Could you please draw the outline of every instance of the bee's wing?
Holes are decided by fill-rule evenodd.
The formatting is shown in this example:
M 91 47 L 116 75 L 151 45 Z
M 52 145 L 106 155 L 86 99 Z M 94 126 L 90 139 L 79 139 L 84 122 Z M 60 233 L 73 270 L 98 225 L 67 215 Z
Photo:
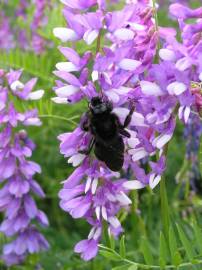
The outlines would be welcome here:
M 97 141 L 95 145 L 95 154 L 98 159 L 106 163 L 107 167 L 113 171 L 118 171 L 122 168 L 124 160 L 124 144 L 123 139 L 121 136 L 117 136 L 117 138 L 112 142 L 108 144 L 104 144 L 101 142 Z

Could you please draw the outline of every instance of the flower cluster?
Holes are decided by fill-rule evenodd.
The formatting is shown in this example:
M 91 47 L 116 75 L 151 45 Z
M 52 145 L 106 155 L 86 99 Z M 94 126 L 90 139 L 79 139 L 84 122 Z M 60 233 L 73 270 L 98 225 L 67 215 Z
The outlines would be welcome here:
M 97 96 L 111 102 L 113 106 L 113 111 L 118 117 L 122 125 L 129 114 L 131 107 L 136 108 L 126 129 L 131 138 L 123 138 L 125 146 L 124 163 L 121 173 L 113 173 L 104 163 L 90 155 L 86 155 L 83 150 L 87 149 L 93 135 L 89 132 L 85 132 L 82 128 L 83 117 L 80 125 L 71 133 L 66 133 L 59 136 L 61 152 L 76 169 L 64 183 L 64 187 L 59 194 L 61 201 L 61 208 L 75 218 L 85 218 L 92 227 L 88 239 L 79 242 L 75 247 L 75 252 L 80 253 L 83 260 L 89 260 L 97 254 L 99 241 L 103 230 L 103 223 L 107 224 L 109 233 L 117 237 L 123 230 L 117 216 L 120 211 L 127 210 L 131 202 L 128 193 L 131 189 L 139 189 L 149 185 L 152 189 L 157 186 L 166 167 L 166 148 L 174 133 L 177 113 L 182 122 L 187 123 L 192 110 L 198 110 L 196 105 L 200 95 L 200 91 L 193 91 L 192 82 L 199 83 L 201 79 L 201 53 L 200 20 L 192 25 L 186 25 L 183 19 L 201 17 L 201 9 L 193 10 L 178 4 L 173 4 L 170 9 L 173 16 L 180 16 L 179 20 L 182 31 L 182 43 L 177 42 L 175 29 L 157 26 L 154 19 L 155 11 L 149 1 L 128 1 L 122 10 L 108 11 L 104 0 L 81 1 L 61 0 L 64 5 L 64 15 L 67 22 L 67 27 L 58 27 L 54 29 L 54 35 L 64 43 L 70 41 L 76 44 L 74 48 L 83 43 L 92 49 L 81 55 L 75 49 L 65 46 L 58 47 L 60 51 L 68 61 L 56 63 L 57 70 L 53 73 L 59 78 L 54 89 L 57 96 L 53 98 L 54 102 L 61 104 L 73 104 L 85 98 L 90 102 L 92 98 Z M 159 62 L 154 64 L 158 56 Z M 146 161 L 147 169 L 143 166 Z
M 14 46 L 13 37 L 10 25 L 9 19 L 2 10 L 0 13 L 0 48 L 3 49 L 10 49 Z
M 48 19 L 45 13 L 46 13 L 47 8 L 50 8 L 50 2 L 46 0 L 37 0 L 33 1 L 34 10 L 33 17 L 30 24 L 31 34 L 31 40 L 29 40 L 29 36 L 27 32 L 27 23 L 29 23 L 29 19 L 27 13 L 28 7 L 29 9 L 30 2 L 26 0 L 20 0 L 15 12 L 16 18 L 25 26 L 21 27 L 20 25 L 10 28 L 13 23 L 12 18 L 6 17 L 2 10 L 1 14 L 0 25 L 0 37 L 0 49 L 9 49 L 13 48 L 18 47 L 25 50 L 34 50 L 35 54 L 40 54 L 44 52 L 45 48 L 48 44 L 46 40 L 39 34 L 39 30 L 43 28 L 47 23 Z
M 50 1 L 44 0 L 35 0 L 35 11 L 32 23 L 31 22 L 32 36 L 32 47 L 37 54 L 43 53 L 46 43 L 45 39 L 40 35 L 37 33 L 38 29 L 42 28 L 43 26 L 47 24 L 47 18 L 45 15 L 45 10 L 48 5 L 48 2 Z
M 184 136 L 186 140 L 186 158 L 188 162 L 188 166 L 187 170 L 188 170 L 187 176 L 190 183 L 191 189 L 196 193 L 202 192 L 201 191 L 202 187 L 201 183 L 202 179 L 200 171 L 200 167 L 198 153 L 200 146 L 200 138 L 202 134 L 202 123 L 200 118 L 196 115 L 192 115 L 189 120 L 188 124 L 185 128 L 184 132 Z
M 5 218 L 0 227 L 0 231 L 8 237 L 12 237 L 10 242 L 4 245 L 2 259 L 9 265 L 21 263 L 29 253 L 34 253 L 49 247 L 48 243 L 44 237 L 37 229 L 36 222 L 44 226 L 48 226 L 48 220 L 44 212 L 38 209 L 33 197 L 34 193 L 42 199 L 45 195 L 39 184 L 33 178 L 36 173 L 40 173 L 41 169 L 39 165 L 29 159 L 32 155 L 35 145 L 29 138 L 26 131 L 21 127 L 32 126 L 40 126 L 41 122 L 37 115 L 37 110 L 29 110 L 23 113 L 17 111 L 14 105 L 14 99 L 18 99 L 23 101 L 30 100 L 36 100 L 42 97 L 44 92 L 43 90 L 32 91 L 37 81 L 36 79 L 32 79 L 24 84 L 20 81 L 22 71 L 11 71 L 8 73 L 0 69 L 0 126 L 1 130 L 0 135 L 0 181 L 1 185 L 0 192 L 0 211 L 5 214 Z

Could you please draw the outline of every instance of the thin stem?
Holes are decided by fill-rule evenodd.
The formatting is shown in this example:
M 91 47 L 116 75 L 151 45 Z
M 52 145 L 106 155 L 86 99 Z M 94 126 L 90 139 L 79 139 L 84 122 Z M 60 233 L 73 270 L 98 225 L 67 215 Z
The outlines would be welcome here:
M 155 29 L 157 33 L 159 33 L 158 24 L 158 16 L 156 6 L 156 0 L 152 0 L 153 9 L 154 13 L 155 25 Z M 158 36 L 158 41 L 157 46 L 158 52 L 160 48 L 159 38 Z
M 155 28 L 158 33 L 158 18 L 156 6 L 156 0 L 152 0 L 153 10 L 154 10 L 155 24 Z
M 169 217 L 169 211 L 167 195 L 165 181 L 164 177 L 160 182 L 160 189 L 161 207 L 161 214 L 163 229 L 164 235 L 167 241 L 169 238 L 169 226 L 170 222 Z
M 39 115 L 40 118 L 52 118 L 56 119 L 63 120 L 73 123 L 73 124 L 77 125 L 77 122 L 76 122 L 72 120 L 77 119 L 80 117 L 77 115 L 73 117 L 69 118 L 67 118 L 62 116 L 56 115 L 51 115 L 45 114 L 47 115 Z
M 134 265 L 141 269 L 145 269 L 149 270 L 154 269 L 163 269 L 158 265 L 148 265 L 140 263 L 135 262 L 126 258 L 122 258 L 119 253 L 109 248 L 102 245 L 97 245 L 101 248 L 105 250 L 107 250 L 117 255 L 118 256 L 120 256 L 120 261 L 124 262 L 128 264 Z M 182 264 L 178 265 L 178 269 L 181 269 L 179 268 L 184 267 L 196 265 L 200 265 L 202 264 L 202 260 L 198 260 L 196 259 L 192 261 L 194 262 L 190 262 L 180 263 Z M 176 269 L 176 266 L 172 265 L 167 265 L 163 268 L 166 269 Z
M 100 30 L 99 33 L 97 40 L 96 54 L 100 51 L 101 45 L 101 38 L 102 30 Z

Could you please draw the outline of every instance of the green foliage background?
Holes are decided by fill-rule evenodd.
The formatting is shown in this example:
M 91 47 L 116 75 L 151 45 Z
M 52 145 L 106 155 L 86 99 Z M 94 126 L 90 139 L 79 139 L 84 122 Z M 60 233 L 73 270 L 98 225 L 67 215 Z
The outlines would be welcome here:
M 73 247 L 76 242 L 86 237 L 90 228 L 83 220 L 74 220 L 59 208 L 59 201 L 57 195 L 61 187 L 60 182 L 68 177 L 72 170 L 59 152 L 59 144 L 57 137 L 60 133 L 72 131 L 86 107 L 86 102 L 75 105 L 54 105 L 49 99 L 54 96 L 52 89 L 55 79 L 52 74 L 55 64 L 63 59 L 57 50 L 58 42 L 52 35 L 52 29 L 57 26 L 63 26 L 64 22 L 59 1 L 55 0 L 55 7 L 48 13 L 49 21 L 47 26 L 39 31 L 42 36 L 53 43 L 52 48 L 47 49 L 43 55 L 38 56 L 31 52 L 27 52 L 15 49 L 8 52 L 0 51 L 0 67 L 6 69 L 12 68 L 16 69 L 23 68 L 25 77 L 35 76 L 39 78 L 38 89 L 45 89 L 46 93 L 42 101 L 28 104 L 17 104 L 23 110 L 27 107 L 37 107 L 43 121 L 43 126 L 29 129 L 30 136 L 37 144 L 33 159 L 42 166 L 42 174 L 37 176 L 38 181 L 44 189 L 47 195 L 45 200 L 37 200 L 38 205 L 48 214 L 51 226 L 43 231 L 50 243 L 51 249 L 47 252 L 30 256 L 23 265 L 9 268 L 11 270 L 32 270 L 36 269 L 55 270 L 75 270 L 79 269 L 94 270 L 107 270 L 112 269 L 116 270 L 155 269 L 202 269 L 200 262 L 202 258 L 201 209 L 202 202 L 200 193 L 190 200 L 189 191 L 189 185 L 184 189 L 182 183 L 176 185 L 175 177 L 183 165 L 186 171 L 187 165 L 184 160 L 185 152 L 185 143 L 183 139 L 183 129 L 180 123 L 168 150 L 168 166 L 165 178 L 167 192 L 162 185 L 154 190 L 145 189 L 144 191 L 132 193 L 133 205 L 130 213 L 120 213 L 125 233 L 121 240 L 105 239 L 99 256 L 92 262 L 83 262 L 73 252 Z M 166 2 L 164 7 L 158 11 L 159 23 L 162 25 L 171 25 L 176 27 L 176 23 L 167 17 Z M 12 16 L 15 8 L 18 4 L 19 0 L 11 0 L 8 5 L 0 5 L 7 15 Z M 13 23 L 29 31 L 29 24 L 13 18 Z M 33 5 L 29 6 L 28 13 L 28 21 L 32 19 Z M 81 54 L 86 48 L 82 43 L 76 46 Z M 3 235 L 0 235 L 0 249 L 6 240 Z M 191 3 L 199 7 L 200 1 L 196 0 Z M 0 261 L 0 270 L 8 269 L 6 268 Z M 168 198 L 168 205 L 166 200 L 166 191 Z M 165 268 L 165 265 L 172 265 L 169 267 Z M 181 179 L 185 179 L 183 173 Z M 159 206 L 163 202 L 163 208 Z

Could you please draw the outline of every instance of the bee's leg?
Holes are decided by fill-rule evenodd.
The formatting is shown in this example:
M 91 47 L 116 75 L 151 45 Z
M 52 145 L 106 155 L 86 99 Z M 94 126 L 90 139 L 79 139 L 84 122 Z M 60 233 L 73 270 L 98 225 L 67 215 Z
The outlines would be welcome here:
M 131 137 L 130 133 L 123 128 L 122 127 L 119 131 L 122 136 L 129 138 Z
M 88 113 L 84 113 L 81 118 L 80 125 L 80 126 L 82 130 L 87 132 L 88 130 L 89 132 L 89 128 L 90 124 L 89 121 L 89 117 Z
M 132 117 L 133 112 L 134 114 L 135 107 L 133 104 L 129 112 L 129 113 L 126 118 L 123 125 L 123 128 L 125 128 L 130 124 Z
M 89 155 L 95 143 L 95 139 L 93 138 L 90 143 L 87 149 L 77 151 L 80 153 L 81 154 Z

